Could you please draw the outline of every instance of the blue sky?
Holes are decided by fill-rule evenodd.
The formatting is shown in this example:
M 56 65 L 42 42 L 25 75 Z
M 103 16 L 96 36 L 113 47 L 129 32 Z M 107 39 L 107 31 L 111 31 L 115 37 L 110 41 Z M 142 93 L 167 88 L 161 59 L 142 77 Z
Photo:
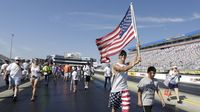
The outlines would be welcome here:
M 95 39 L 105 35 L 113 30 L 121 21 L 131 1 L 132 0 L 0 0 L 0 53 L 9 57 L 11 34 L 14 34 L 13 43 L 13 56 L 19 56 L 25 58 L 39 57 L 44 59 L 49 54 L 64 54 L 64 52 L 80 52 L 83 56 L 87 56 L 99 59 L 99 53 L 95 44 Z M 186 33 L 200 29 L 200 7 L 199 9 L 200 0 L 134 0 L 134 6 L 138 32 L 141 43 L 145 43 L 177 35 Z M 133 43 L 126 48 L 133 46 Z

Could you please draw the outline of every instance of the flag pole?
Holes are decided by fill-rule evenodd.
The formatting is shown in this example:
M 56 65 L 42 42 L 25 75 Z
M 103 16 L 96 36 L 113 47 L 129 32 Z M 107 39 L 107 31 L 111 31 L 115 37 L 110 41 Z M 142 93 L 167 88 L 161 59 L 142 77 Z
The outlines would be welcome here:
M 130 5 L 131 10 L 132 24 L 135 30 L 136 36 L 136 37 L 137 44 L 141 44 L 140 43 L 137 30 L 136 24 L 136 20 L 134 14 L 135 16 L 134 12 L 133 3 L 132 1 Z M 137 51 L 140 58 L 140 47 L 137 47 Z

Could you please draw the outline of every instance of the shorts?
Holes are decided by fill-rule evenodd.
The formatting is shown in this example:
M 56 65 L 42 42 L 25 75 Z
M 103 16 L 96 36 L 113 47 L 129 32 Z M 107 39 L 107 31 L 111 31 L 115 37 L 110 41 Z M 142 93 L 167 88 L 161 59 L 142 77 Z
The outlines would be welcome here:
M 143 106 L 143 108 L 144 112 L 151 112 L 152 110 L 152 105 L 150 106 Z
M 68 77 L 69 75 L 69 73 L 64 73 L 64 77 Z
M 21 78 L 17 77 L 9 77 L 9 81 L 11 86 L 19 86 L 19 85 L 21 82 Z
M 89 82 L 90 80 L 90 76 L 86 76 L 85 78 L 86 82 Z
M 113 107 L 117 110 L 120 109 L 121 106 L 123 112 L 128 112 L 130 108 L 130 94 L 129 90 L 123 90 L 125 91 L 115 92 L 111 92 L 110 94 L 108 107 Z
M 121 92 L 113 92 L 115 93 L 110 93 L 109 100 L 108 108 L 109 107 L 113 107 L 117 110 L 120 108 L 122 100 L 121 102 L 121 94 L 122 96 Z
M 178 88 L 178 84 L 173 84 L 169 83 L 169 88 L 171 89 Z
M 74 85 L 78 85 L 78 80 L 74 80 Z
M 41 78 L 38 76 L 33 76 L 35 75 L 31 76 L 31 80 L 35 79 L 33 80 L 39 80 Z

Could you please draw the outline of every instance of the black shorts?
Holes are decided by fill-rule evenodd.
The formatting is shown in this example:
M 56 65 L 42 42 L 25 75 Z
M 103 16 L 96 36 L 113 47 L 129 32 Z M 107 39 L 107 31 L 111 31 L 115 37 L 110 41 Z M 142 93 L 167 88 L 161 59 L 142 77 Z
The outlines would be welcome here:
M 143 106 L 143 108 L 144 112 L 151 112 L 152 110 L 152 106 Z
M 85 78 L 86 82 L 88 82 L 90 81 L 90 76 L 86 76 L 86 80 Z
M 173 84 L 169 83 L 169 88 L 171 89 L 178 88 L 178 84 Z
M 78 80 L 74 80 L 74 85 L 78 85 Z

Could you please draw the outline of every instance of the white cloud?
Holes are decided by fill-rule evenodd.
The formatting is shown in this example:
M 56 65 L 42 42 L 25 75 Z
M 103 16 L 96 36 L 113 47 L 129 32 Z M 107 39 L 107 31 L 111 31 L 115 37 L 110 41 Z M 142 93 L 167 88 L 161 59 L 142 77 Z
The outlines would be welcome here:
M 137 21 L 144 22 L 148 22 L 161 23 L 170 23 L 174 22 L 173 23 L 180 22 L 184 22 L 187 21 L 183 18 L 178 17 L 172 18 L 168 17 L 166 18 L 160 17 L 162 18 L 154 17 L 139 17 L 138 16 Z
M 196 19 L 200 19 L 200 14 L 198 13 L 194 13 L 192 18 L 190 19 L 192 20 Z
M 141 22 L 145 22 L 160 23 L 176 23 L 185 22 L 197 19 L 200 19 L 200 14 L 198 13 L 193 13 L 192 17 L 184 17 L 186 18 L 180 17 L 139 17 L 138 16 L 137 21 Z
M 164 25 L 140 25 L 136 27 L 139 28 L 153 28 L 160 27 L 164 27 Z
M 139 25 L 138 28 L 147 28 L 158 27 L 162 27 L 166 25 L 168 23 L 179 23 L 186 22 L 198 19 L 200 19 L 200 15 L 199 13 L 195 13 L 190 17 L 150 17 L 137 17 L 136 20 L 137 22 L 144 23 L 154 23 L 154 25 Z M 117 19 L 121 18 L 122 20 L 123 15 L 119 15 L 105 14 L 101 13 L 87 12 L 69 12 L 62 15 L 52 17 L 54 21 L 59 21 L 63 18 L 70 15 L 71 16 L 78 16 L 82 17 L 85 16 L 98 17 L 106 19 Z M 116 26 L 103 25 L 95 24 L 89 24 L 85 23 L 87 24 L 79 24 L 79 26 L 82 26 L 85 28 L 83 29 L 92 30 L 113 30 Z M 82 27 L 78 27 L 80 28 Z

